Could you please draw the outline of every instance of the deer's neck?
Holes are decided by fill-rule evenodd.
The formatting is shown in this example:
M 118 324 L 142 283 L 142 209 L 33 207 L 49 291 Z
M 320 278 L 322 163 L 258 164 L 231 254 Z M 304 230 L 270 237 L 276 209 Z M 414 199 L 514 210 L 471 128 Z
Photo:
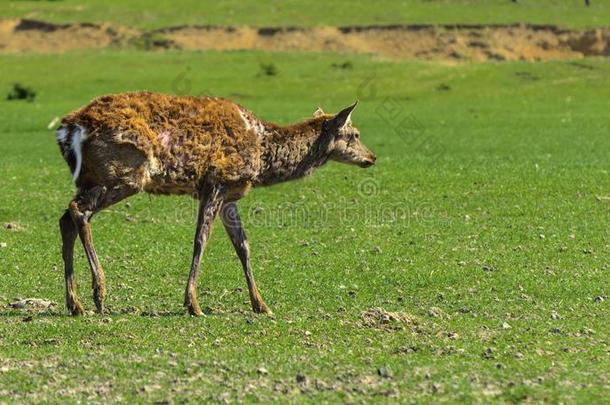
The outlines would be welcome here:
M 271 123 L 263 122 L 264 130 L 261 139 L 262 152 L 261 157 L 262 163 L 258 178 L 257 185 L 269 185 L 304 177 L 323 164 L 328 160 L 328 141 L 320 137 L 323 119 L 313 119 L 302 123 L 286 126 L 281 126 Z

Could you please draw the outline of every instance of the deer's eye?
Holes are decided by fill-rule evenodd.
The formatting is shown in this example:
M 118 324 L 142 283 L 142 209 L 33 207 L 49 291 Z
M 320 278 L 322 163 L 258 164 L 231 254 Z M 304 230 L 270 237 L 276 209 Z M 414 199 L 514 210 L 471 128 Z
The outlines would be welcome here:
M 359 134 L 357 133 L 351 133 L 349 136 L 349 141 L 352 142 L 353 142 L 359 139 Z

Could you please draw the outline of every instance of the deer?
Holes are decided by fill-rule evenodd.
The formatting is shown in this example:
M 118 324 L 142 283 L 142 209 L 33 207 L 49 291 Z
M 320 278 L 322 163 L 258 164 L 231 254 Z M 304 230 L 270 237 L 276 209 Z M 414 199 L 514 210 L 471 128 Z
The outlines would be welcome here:
M 106 294 L 105 276 L 93 243 L 91 221 L 94 214 L 140 192 L 158 195 L 190 195 L 199 201 L 191 266 L 183 303 L 192 317 L 203 314 L 197 298 L 197 282 L 202 255 L 210 236 L 215 218 L 220 217 L 243 268 L 252 309 L 255 313 L 272 314 L 256 286 L 250 259 L 250 249 L 236 203 L 253 188 L 267 186 L 305 177 L 330 160 L 366 168 L 375 164 L 376 155 L 361 142 L 359 130 L 352 125 L 351 116 L 357 102 L 335 114 L 327 114 L 318 107 L 310 119 L 284 126 L 260 119 L 241 105 L 224 98 L 179 96 L 148 92 L 133 92 L 101 96 L 63 118 L 56 134 L 60 151 L 71 172 L 76 191 L 59 222 L 61 235 L 67 310 L 74 316 L 84 315 L 84 309 L 77 295 L 73 264 L 74 246 L 78 235 L 92 274 L 93 299 L 97 313 L 103 313 Z

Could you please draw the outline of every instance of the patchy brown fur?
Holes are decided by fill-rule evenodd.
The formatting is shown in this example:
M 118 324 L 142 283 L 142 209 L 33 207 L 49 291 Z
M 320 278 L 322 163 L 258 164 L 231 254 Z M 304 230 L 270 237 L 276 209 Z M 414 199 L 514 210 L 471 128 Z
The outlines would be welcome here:
M 153 193 L 168 194 L 195 193 L 200 186 L 200 182 L 206 175 L 211 182 L 233 183 L 252 181 L 260 168 L 260 146 L 253 131 L 246 130 L 237 105 L 224 99 L 210 98 L 180 97 L 144 92 L 112 95 L 100 97 L 82 109 L 66 117 L 61 123 L 68 126 L 80 126 L 90 131 L 87 141 L 83 146 L 84 165 L 79 186 L 90 183 L 114 185 L 126 182 L 141 190 Z
M 249 249 L 234 201 L 246 195 L 251 186 L 264 186 L 303 177 L 330 159 L 366 167 L 374 164 L 375 156 L 360 143 L 358 130 L 351 126 L 350 116 L 355 104 L 334 116 L 316 112 L 313 119 L 292 125 L 282 126 L 261 120 L 248 110 L 228 100 L 212 97 L 182 97 L 145 92 L 105 95 L 64 118 L 58 133 L 58 142 L 63 155 L 74 173 L 77 193 L 60 222 L 62 235 L 66 286 L 66 304 L 73 314 L 83 314 L 82 306 L 77 298 L 72 265 L 74 241 L 78 233 L 83 244 L 93 275 L 94 298 L 98 311 L 103 311 L 105 277 L 93 245 L 89 221 L 93 214 L 133 194 L 143 191 L 155 194 L 190 194 L 200 199 L 200 206 L 195 243 L 195 251 L 184 301 L 191 314 L 200 315 L 201 311 L 196 297 L 196 283 L 201 255 L 209 237 L 214 219 L 224 207 L 228 211 L 222 213 L 223 222 L 244 268 L 253 309 L 257 312 L 270 312 L 256 288 L 249 259 Z

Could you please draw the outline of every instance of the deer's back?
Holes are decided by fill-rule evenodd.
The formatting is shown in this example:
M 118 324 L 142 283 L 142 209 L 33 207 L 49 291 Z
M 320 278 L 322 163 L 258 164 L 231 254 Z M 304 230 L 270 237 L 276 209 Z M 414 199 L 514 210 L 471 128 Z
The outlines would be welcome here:
M 257 174 L 260 166 L 260 147 L 256 134 L 247 127 L 242 116 L 245 110 L 238 105 L 225 99 L 208 97 L 204 98 L 172 96 L 154 93 L 143 92 L 110 95 L 97 98 L 88 105 L 66 117 L 61 123 L 67 128 L 82 128 L 87 134 L 82 146 L 83 152 L 83 167 L 80 181 L 111 184 L 129 182 L 142 189 L 154 193 L 187 193 L 194 192 L 203 178 L 227 183 L 251 181 Z

